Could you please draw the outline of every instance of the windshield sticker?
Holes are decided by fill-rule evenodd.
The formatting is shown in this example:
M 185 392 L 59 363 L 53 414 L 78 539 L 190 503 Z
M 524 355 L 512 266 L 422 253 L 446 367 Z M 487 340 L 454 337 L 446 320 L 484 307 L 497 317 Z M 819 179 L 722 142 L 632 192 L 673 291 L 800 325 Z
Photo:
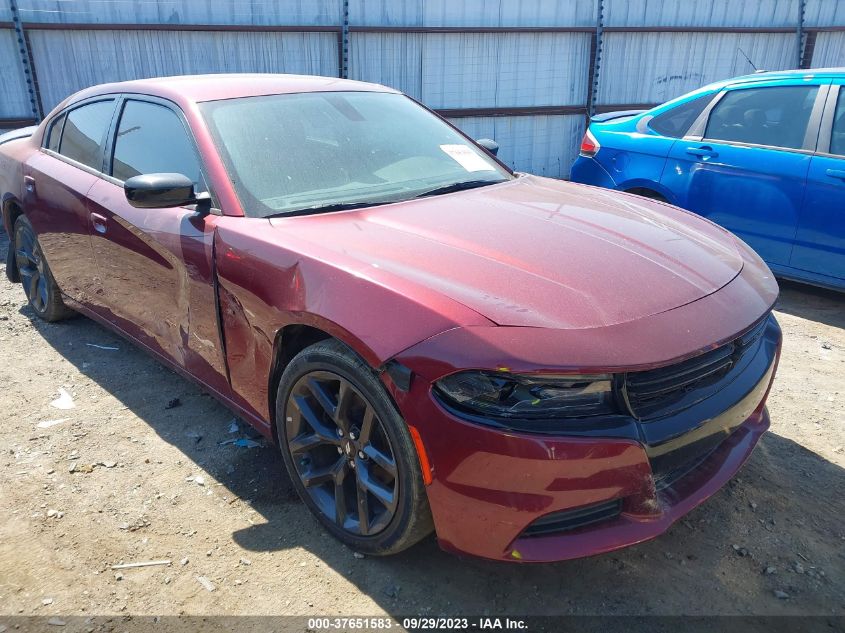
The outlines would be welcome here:
M 464 168 L 467 172 L 488 171 L 495 171 L 495 168 L 481 156 L 465 145 L 455 144 L 440 145 L 440 149 Z

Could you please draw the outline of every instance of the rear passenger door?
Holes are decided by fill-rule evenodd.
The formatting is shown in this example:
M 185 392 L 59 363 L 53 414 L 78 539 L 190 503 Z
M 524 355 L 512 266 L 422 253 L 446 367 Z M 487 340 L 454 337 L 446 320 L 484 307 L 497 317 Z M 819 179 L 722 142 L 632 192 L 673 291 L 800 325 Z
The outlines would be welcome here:
M 46 259 L 62 293 L 96 311 L 102 307 L 102 289 L 98 278 L 90 241 L 90 221 L 87 199 L 88 192 L 101 176 L 103 165 L 103 150 L 107 132 L 111 124 L 116 101 L 114 97 L 99 97 L 72 106 L 54 117 L 47 125 L 41 151 L 32 155 L 24 167 L 25 188 L 23 206 L 37 234 Z
M 824 80 L 812 80 L 793 85 L 757 83 L 732 86 L 715 100 L 686 137 L 677 141 L 671 151 L 661 181 L 678 195 L 678 205 L 708 218 L 734 232 L 751 246 L 770 264 L 788 267 L 803 200 L 805 183 L 816 141 L 819 122 L 827 89 Z
M 833 283 L 841 284 L 845 277 L 845 89 L 840 78 L 831 90 L 822 120 L 817 153 L 811 160 L 807 181 L 806 192 L 790 264 L 794 268 L 834 278 Z
M 192 179 L 198 192 L 208 190 L 197 148 L 187 122 L 178 107 L 167 101 L 139 95 L 128 95 L 118 103 L 118 113 L 106 150 L 107 175 L 93 186 L 88 195 L 93 220 L 91 236 L 94 253 L 103 282 L 111 320 L 150 349 L 197 376 L 219 391 L 227 389 L 217 318 L 217 305 L 213 281 L 212 252 L 216 215 L 202 216 L 192 207 L 141 209 L 131 206 L 126 199 L 123 184 L 129 177 L 152 173 L 180 173 Z

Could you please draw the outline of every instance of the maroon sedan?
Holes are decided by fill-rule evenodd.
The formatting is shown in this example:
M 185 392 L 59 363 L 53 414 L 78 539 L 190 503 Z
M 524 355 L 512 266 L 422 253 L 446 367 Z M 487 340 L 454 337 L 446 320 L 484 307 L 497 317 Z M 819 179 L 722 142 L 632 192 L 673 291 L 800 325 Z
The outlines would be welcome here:
M 499 560 L 554 561 L 604 552 L 653 538 L 720 488 L 738 470 L 770 423 L 764 403 L 777 365 L 782 334 L 770 311 L 778 291 L 770 270 L 744 243 L 712 223 L 671 206 L 643 198 L 512 172 L 490 152 L 408 97 L 382 86 L 318 77 L 242 75 L 154 79 L 99 86 L 79 92 L 58 106 L 37 128 L 0 137 L 0 190 L 4 223 L 13 240 L 6 274 L 23 284 L 32 311 L 50 322 L 78 312 L 104 324 L 201 385 L 279 446 L 290 476 L 303 501 L 330 533 L 357 551 L 394 554 L 435 531 L 443 548 Z

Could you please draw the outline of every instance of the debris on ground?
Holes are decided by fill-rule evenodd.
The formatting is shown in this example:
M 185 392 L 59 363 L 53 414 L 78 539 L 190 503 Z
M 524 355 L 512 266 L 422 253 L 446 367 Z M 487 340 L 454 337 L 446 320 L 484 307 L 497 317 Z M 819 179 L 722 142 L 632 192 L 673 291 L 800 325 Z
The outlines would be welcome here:
M 120 569 L 128 569 L 144 567 L 167 565 L 171 564 L 171 559 L 165 559 L 163 560 L 144 561 L 131 563 L 124 563 L 112 565 L 111 569 L 115 570 Z
M 254 448 L 263 447 L 265 443 L 258 441 L 254 440 L 250 438 L 239 438 L 235 439 L 228 439 L 217 443 L 221 446 L 232 445 L 240 447 L 249 448 Z
M 61 418 L 59 419 L 55 419 L 42 421 L 37 423 L 36 427 L 43 429 L 50 428 L 57 425 L 67 421 L 72 418 Z
M 207 591 L 211 592 L 215 591 L 216 587 L 209 579 L 204 576 L 197 576 L 196 579 Z
M 89 347 L 110 351 L 119 351 L 119 348 L 115 346 L 109 346 L 97 344 L 89 343 L 85 343 Z
M 75 408 L 75 404 L 71 395 L 63 388 L 59 388 L 58 393 L 59 393 L 59 397 L 50 402 L 50 405 L 55 408 L 62 410 L 67 410 Z
M 749 552 L 746 547 L 742 547 L 736 544 L 733 544 L 732 547 L 737 554 L 742 557 L 745 557 L 749 555 Z
M 165 409 L 168 410 L 179 407 L 182 405 L 181 399 L 177 397 L 170 400 L 169 400 L 165 406 Z

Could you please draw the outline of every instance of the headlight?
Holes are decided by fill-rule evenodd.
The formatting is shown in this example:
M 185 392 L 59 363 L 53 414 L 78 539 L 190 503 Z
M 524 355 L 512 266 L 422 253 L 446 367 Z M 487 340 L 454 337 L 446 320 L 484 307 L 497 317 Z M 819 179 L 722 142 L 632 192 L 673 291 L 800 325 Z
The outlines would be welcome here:
M 613 400 L 611 376 L 606 374 L 592 375 L 513 374 L 501 372 L 465 371 L 447 376 L 435 383 L 436 390 L 447 403 L 461 410 L 479 415 L 506 418 L 569 418 L 611 413 L 615 411 Z

